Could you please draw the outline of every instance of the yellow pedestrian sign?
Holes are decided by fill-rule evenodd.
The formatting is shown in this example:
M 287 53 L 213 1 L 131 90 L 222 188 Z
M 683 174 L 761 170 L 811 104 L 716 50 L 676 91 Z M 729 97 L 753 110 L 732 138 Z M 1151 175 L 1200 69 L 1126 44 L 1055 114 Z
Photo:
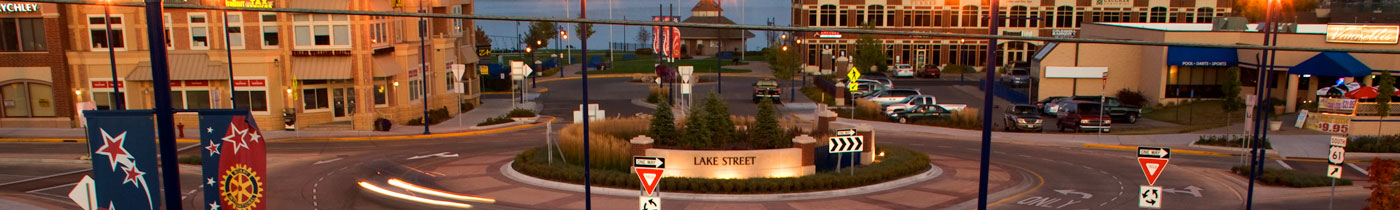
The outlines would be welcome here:
M 858 90 L 858 86 L 856 80 L 858 80 L 859 79 L 861 75 L 857 69 L 853 67 L 848 72 L 847 77 L 848 75 L 848 87 L 849 91 L 854 91 Z

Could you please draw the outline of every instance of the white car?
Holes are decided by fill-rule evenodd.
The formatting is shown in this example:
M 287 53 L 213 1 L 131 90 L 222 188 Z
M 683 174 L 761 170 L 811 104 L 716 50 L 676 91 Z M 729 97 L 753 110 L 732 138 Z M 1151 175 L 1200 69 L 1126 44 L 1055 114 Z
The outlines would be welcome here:
M 907 64 L 897 64 L 894 69 L 894 76 L 897 77 L 914 77 L 915 75 L 915 71 L 913 67 L 911 65 Z
M 919 105 L 932 104 L 936 104 L 936 97 L 929 95 L 913 95 L 915 96 L 910 96 L 900 101 L 889 104 L 885 104 L 884 113 L 888 115 L 902 111 L 910 107 L 913 107 Z
M 880 104 L 888 104 L 900 101 L 910 96 L 921 95 L 920 90 L 910 89 L 890 89 L 868 95 L 864 98 L 867 100 L 873 101 Z

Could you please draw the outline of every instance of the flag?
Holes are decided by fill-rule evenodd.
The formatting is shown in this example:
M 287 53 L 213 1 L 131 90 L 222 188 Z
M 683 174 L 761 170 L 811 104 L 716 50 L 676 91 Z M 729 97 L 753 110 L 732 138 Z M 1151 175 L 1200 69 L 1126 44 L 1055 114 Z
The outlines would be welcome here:
M 661 44 L 662 39 L 661 26 L 653 26 L 652 33 L 652 49 L 654 53 L 659 55 L 663 53 L 662 49 Z M 660 21 L 662 20 L 660 16 L 653 16 L 653 21 Z
M 674 57 L 680 57 L 680 51 L 682 42 L 681 37 L 681 33 L 678 27 L 671 27 L 670 34 L 670 49 L 669 47 L 670 53 L 668 53 Z M 671 22 L 677 22 L 680 18 L 673 18 Z
M 204 110 L 199 112 L 203 163 L 203 178 L 202 182 L 205 196 L 203 206 L 210 210 L 266 210 L 266 171 L 265 142 L 252 117 L 247 110 Z
M 95 186 L 98 209 L 120 209 L 124 210 L 139 209 L 160 209 L 160 200 L 159 193 L 160 186 L 153 114 L 151 110 L 125 110 L 123 111 L 83 111 L 88 125 L 87 131 L 93 169 L 92 174 Z

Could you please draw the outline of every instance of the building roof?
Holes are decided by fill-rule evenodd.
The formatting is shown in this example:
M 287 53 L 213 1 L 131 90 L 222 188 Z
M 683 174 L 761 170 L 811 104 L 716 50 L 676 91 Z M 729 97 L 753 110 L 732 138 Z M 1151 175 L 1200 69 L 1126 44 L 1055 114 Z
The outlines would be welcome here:
M 226 63 L 210 61 L 208 54 L 202 53 L 172 53 L 168 55 L 168 71 L 170 80 L 224 80 L 229 79 L 229 70 Z M 149 61 L 144 61 L 138 63 L 134 70 L 127 76 L 127 80 L 140 81 L 152 81 L 152 68 Z
M 691 12 L 700 11 L 713 11 L 722 12 L 723 10 L 718 3 L 713 0 L 701 0 L 692 8 Z
M 1137 28 L 1162 31 L 1184 32 L 1207 31 L 1212 31 L 1213 24 L 1209 23 L 1094 23 L 1099 24 L 1113 26 Z M 1306 34 L 1325 34 L 1326 30 L 1327 24 L 1299 24 L 1295 33 Z M 1258 24 L 1248 24 L 1246 32 L 1258 32 Z
M 717 29 L 680 27 L 682 39 L 718 39 L 721 35 Z M 735 22 L 723 16 L 693 16 L 684 20 L 685 23 L 696 23 L 719 24 L 733 25 Z M 744 38 L 752 38 L 756 36 L 752 33 L 744 30 L 727 30 L 722 34 L 725 39 L 739 39 L 742 33 Z

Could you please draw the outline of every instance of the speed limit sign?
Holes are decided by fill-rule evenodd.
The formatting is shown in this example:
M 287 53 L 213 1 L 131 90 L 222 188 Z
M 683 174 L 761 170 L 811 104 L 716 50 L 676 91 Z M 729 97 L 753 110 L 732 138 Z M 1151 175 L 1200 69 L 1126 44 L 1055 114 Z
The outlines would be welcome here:
M 1345 157 L 1345 148 L 1337 146 L 1331 146 L 1328 157 L 1328 162 L 1331 164 L 1343 164 Z

